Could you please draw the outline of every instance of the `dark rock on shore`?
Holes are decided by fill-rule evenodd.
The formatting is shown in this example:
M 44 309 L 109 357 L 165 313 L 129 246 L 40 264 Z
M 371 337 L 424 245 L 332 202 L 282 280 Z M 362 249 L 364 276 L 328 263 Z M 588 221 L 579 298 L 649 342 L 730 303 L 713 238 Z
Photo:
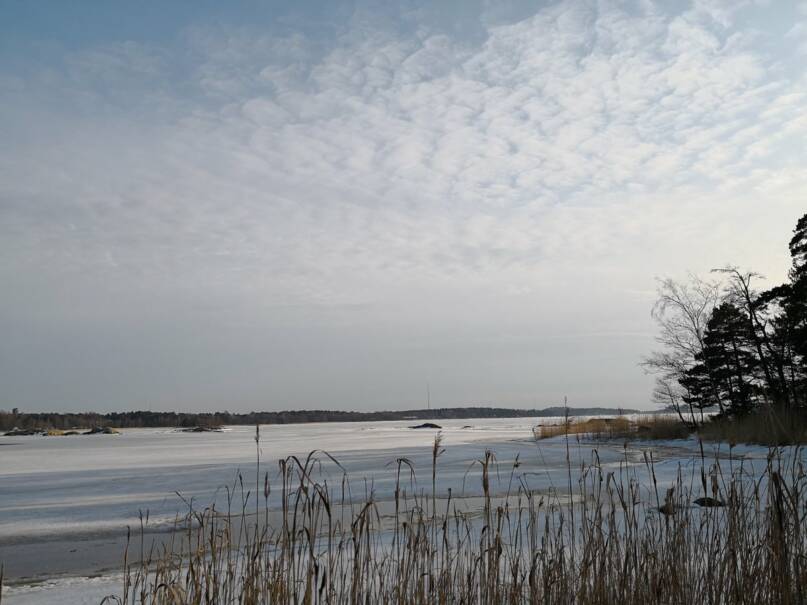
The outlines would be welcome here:
M 422 424 L 409 427 L 412 429 L 439 429 L 443 428 L 439 425 L 433 423 L 427 422 Z
M 113 435 L 120 434 L 118 431 L 110 427 L 94 427 L 89 430 L 81 434 L 86 435 L 104 434 Z
M 116 435 L 121 433 L 117 430 L 110 427 L 94 427 L 87 431 L 73 430 L 64 431 L 56 429 L 21 429 L 15 428 L 6 432 L 4 436 L 51 436 L 49 437 L 62 436 L 93 435 L 98 434 Z
M 44 431 L 40 429 L 20 429 L 16 427 L 5 433 L 5 436 L 27 436 L 40 435 L 44 434 Z
M 214 432 L 222 432 L 223 428 L 219 427 L 197 426 L 195 427 L 180 429 L 180 432 L 191 433 Z

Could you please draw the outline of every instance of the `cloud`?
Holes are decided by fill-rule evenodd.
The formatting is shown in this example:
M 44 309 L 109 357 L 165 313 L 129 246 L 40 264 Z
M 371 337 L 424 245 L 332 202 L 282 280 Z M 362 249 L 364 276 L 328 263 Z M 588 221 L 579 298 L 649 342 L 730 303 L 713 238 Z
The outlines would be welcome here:
M 451 317 L 464 300 L 478 296 L 480 311 L 466 316 L 493 337 L 491 309 L 525 320 L 535 308 L 539 326 L 568 331 L 579 318 L 564 316 L 561 305 L 604 297 L 621 318 L 619 291 L 647 290 L 655 274 L 703 270 L 730 260 L 783 276 L 786 234 L 804 205 L 805 78 L 783 69 L 785 59 L 736 26 L 748 4 L 699 1 L 677 14 L 650 3 L 560 2 L 508 20 L 481 13 L 476 26 L 484 35 L 464 36 L 434 25 L 423 11 L 386 15 L 358 10 L 327 40 L 299 30 L 189 26 L 170 46 L 124 42 L 66 53 L 65 61 L 29 75 L 0 74 L 7 142 L 0 150 L 0 276 L 44 297 L 11 296 L 0 309 L 8 319 L 30 314 L 75 316 L 79 308 L 48 296 L 57 282 L 91 308 L 99 290 L 135 315 L 152 293 L 169 315 L 175 301 L 207 299 L 263 320 L 270 308 L 343 308 L 355 326 L 362 317 L 387 317 L 394 308 L 401 326 L 417 325 L 421 317 Z M 646 318 L 622 327 L 622 331 L 647 333 Z M 611 333 L 603 325 L 590 325 L 588 332 Z M 435 308 L 420 308 L 425 296 Z

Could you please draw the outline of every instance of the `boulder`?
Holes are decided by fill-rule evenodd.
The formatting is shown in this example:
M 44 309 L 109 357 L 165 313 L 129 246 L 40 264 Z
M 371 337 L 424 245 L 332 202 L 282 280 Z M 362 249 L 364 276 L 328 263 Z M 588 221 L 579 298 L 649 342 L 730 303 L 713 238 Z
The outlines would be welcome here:
M 5 436 L 26 436 L 41 435 L 45 432 L 41 429 L 21 429 L 14 427 L 9 431 L 5 432 Z
M 109 427 L 94 427 L 82 434 L 86 435 L 105 434 L 112 435 L 121 434 L 116 429 Z
M 180 429 L 180 432 L 192 433 L 215 432 L 222 432 L 223 429 L 221 427 L 201 426 L 192 427 L 188 428 Z

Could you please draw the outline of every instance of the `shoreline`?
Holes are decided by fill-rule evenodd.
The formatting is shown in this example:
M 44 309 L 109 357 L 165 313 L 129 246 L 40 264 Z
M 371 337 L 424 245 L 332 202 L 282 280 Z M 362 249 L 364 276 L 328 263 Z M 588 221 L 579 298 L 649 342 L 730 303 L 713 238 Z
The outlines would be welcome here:
M 539 409 L 485 407 L 471 407 L 431 408 L 396 411 L 291 410 L 287 411 L 234 413 L 222 412 L 189 413 L 185 412 L 158 412 L 146 411 L 97 413 L 37 412 L 12 414 L 0 411 L 0 433 L 6 434 L 15 428 L 26 430 L 56 430 L 67 431 L 90 430 L 105 427 L 120 429 L 143 428 L 168 429 L 179 429 L 232 426 L 279 426 L 333 423 L 389 422 L 402 421 L 499 420 L 529 418 L 544 418 L 598 416 L 648 415 L 662 413 L 657 410 L 638 410 L 630 408 L 608 407 L 551 407 Z

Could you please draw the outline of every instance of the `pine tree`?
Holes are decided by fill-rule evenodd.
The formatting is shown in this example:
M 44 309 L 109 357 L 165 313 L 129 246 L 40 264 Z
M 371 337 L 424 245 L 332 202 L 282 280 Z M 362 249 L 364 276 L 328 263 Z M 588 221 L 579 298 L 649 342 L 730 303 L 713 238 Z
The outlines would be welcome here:
M 685 391 L 681 398 L 692 410 L 698 410 L 703 421 L 703 410 L 715 406 L 722 406 L 722 402 L 717 397 L 708 366 L 704 361 L 703 354 L 699 353 L 695 357 L 696 363 L 686 370 L 679 379 L 679 383 Z
M 792 334 L 791 339 L 795 353 L 800 357 L 802 371 L 807 359 L 807 213 L 799 219 L 789 246 L 792 259 L 792 266 L 790 272 L 790 291 L 785 304 L 785 311 Z
M 694 409 L 701 410 L 717 405 L 724 414 L 743 415 L 751 411 L 757 403 L 759 390 L 757 374 L 759 365 L 752 348 L 746 319 L 741 310 L 727 301 L 714 309 L 704 332 L 703 350 L 694 357 L 694 364 L 685 371 L 679 382 L 686 392 L 682 399 Z
M 704 339 L 703 359 L 712 384 L 728 413 L 734 415 L 742 415 L 751 411 L 756 404 L 758 363 L 751 346 L 751 340 L 747 332 L 747 322 L 740 309 L 730 303 L 724 303 L 715 309 L 708 323 Z
M 790 281 L 783 304 L 783 323 L 787 325 L 789 349 L 791 364 L 791 381 L 793 385 L 794 396 L 799 406 L 807 406 L 807 213 L 798 220 L 792 239 L 789 244 L 792 260 L 792 265 L 789 273 Z

